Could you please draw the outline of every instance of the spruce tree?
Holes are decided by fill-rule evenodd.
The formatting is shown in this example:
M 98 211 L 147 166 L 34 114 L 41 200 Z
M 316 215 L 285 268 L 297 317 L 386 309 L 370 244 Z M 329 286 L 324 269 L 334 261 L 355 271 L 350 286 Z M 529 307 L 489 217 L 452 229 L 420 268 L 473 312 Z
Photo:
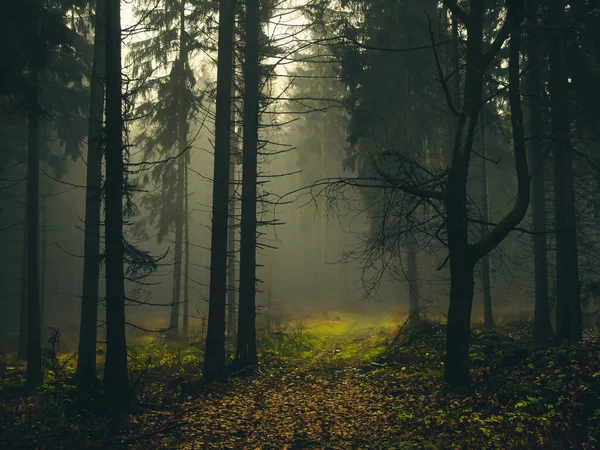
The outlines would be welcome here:
M 231 101 L 233 42 L 235 0 L 219 0 L 219 17 L 216 108 L 215 119 L 215 140 L 212 209 L 210 275 L 208 330 L 205 348 L 204 377 L 207 381 L 214 381 L 226 377 L 225 356 L 225 336 L 227 273 L 227 240 L 230 146 L 230 129 Z
M 125 328 L 125 297 L 123 215 L 124 175 L 123 142 L 121 39 L 120 0 L 107 0 L 105 21 L 106 39 L 106 147 L 105 218 L 106 304 L 106 356 L 104 374 L 104 398 L 107 409 L 111 415 L 121 415 L 128 410 L 130 401 Z

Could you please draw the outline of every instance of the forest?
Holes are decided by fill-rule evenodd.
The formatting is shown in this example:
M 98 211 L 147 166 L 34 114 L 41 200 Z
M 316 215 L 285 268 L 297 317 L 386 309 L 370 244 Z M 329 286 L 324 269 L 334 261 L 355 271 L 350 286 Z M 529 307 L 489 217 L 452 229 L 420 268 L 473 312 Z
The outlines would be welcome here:
M 0 391 L 0 448 L 5 449 L 508 449 L 600 449 L 600 33 L 600 0 L 22 0 L 5 4 L 0 19 Z

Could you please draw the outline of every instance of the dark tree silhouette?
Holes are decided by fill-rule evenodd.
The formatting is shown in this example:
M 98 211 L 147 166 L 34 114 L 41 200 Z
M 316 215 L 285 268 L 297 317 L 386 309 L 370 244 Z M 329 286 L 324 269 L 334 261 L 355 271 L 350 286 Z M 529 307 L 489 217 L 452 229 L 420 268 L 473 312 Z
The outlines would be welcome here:
M 257 165 L 258 145 L 260 64 L 259 57 L 260 13 L 259 0 L 247 0 L 246 5 L 245 27 L 244 72 L 243 136 L 242 159 L 243 157 L 242 180 L 240 263 L 240 277 L 238 331 L 235 364 L 240 367 L 250 366 L 257 364 L 256 343 L 256 268 L 257 215 Z
M 17 358 L 20 360 L 26 360 L 27 354 L 27 277 L 27 238 L 26 233 L 27 227 L 24 227 L 23 235 L 22 252 L 21 274 L 19 314 L 19 338 Z
M 527 41 L 527 53 L 529 68 L 526 78 L 526 92 L 530 98 L 529 107 L 529 127 L 531 139 L 530 149 L 531 185 L 531 200 L 533 227 L 534 233 L 532 237 L 534 246 L 533 256 L 534 266 L 535 301 L 534 324 L 534 341 L 537 346 L 544 346 L 550 343 L 552 332 L 549 301 L 547 239 L 545 232 L 547 227 L 545 173 L 545 151 L 544 147 L 543 100 L 542 69 L 542 48 L 541 41 L 542 33 L 538 31 L 533 31 Z M 527 22 L 530 28 L 534 30 L 539 27 L 538 12 L 539 2 L 534 0 L 528 2 Z
M 86 389 L 94 386 L 97 382 L 96 367 L 96 354 L 100 252 L 101 193 L 102 177 L 102 155 L 104 100 L 105 68 L 105 54 L 106 48 L 104 23 L 106 0 L 98 0 L 96 4 L 94 34 L 94 49 L 92 70 L 90 82 L 90 96 L 86 188 L 85 221 L 84 252 L 83 285 L 79 345 L 77 371 L 77 380 L 80 387 Z
M 107 0 L 105 25 L 106 33 L 106 162 L 105 203 L 106 305 L 106 356 L 104 376 L 105 403 L 111 414 L 120 415 L 129 408 L 129 394 L 126 339 L 125 330 L 124 250 L 123 223 L 123 207 L 124 181 L 122 97 L 120 0 Z
M 231 121 L 231 150 L 229 172 L 229 183 L 230 189 L 229 194 L 228 215 L 228 251 L 227 274 L 227 319 L 226 317 L 228 335 L 233 336 L 236 329 L 236 293 L 237 289 L 236 270 L 236 212 L 238 200 L 237 195 L 237 187 L 236 172 L 237 161 L 240 156 L 238 148 L 238 143 L 239 139 L 236 131 L 236 101 L 232 100 Z M 232 98 L 235 99 L 235 79 L 232 85 Z M 232 64 L 235 64 L 235 58 Z
M 233 40 L 235 0 L 220 0 L 219 9 L 217 88 L 215 123 L 215 141 L 212 207 L 212 224 L 209 305 L 209 312 L 204 367 L 204 376 L 207 381 L 212 381 L 226 377 L 225 356 L 225 330 L 226 308 L 227 272 L 228 201 L 229 185 L 230 138 L 230 122 L 231 100 Z
M 528 208 L 530 184 L 524 134 L 520 94 L 520 55 L 522 2 L 515 0 L 507 0 L 507 18 L 493 42 L 484 51 L 483 44 L 483 28 L 486 3 L 482 0 L 470 0 L 468 11 L 451 0 L 444 2 L 465 25 L 467 33 L 464 89 L 462 95 L 462 108 L 454 109 L 459 117 L 445 196 L 449 256 L 451 277 L 451 286 L 445 364 L 445 382 L 454 387 L 467 385 L 470 381 L 469 366 L 469 351 L 470 321 L 473 297 L 473 272 L 475 263 L 495 248 L 524 217 Z M 513 133 L 515 164 L 518 182 L 518 196 L 510 212 L 485 236 L 476 243 L 470 244 L 468 238 L 467 181 L 471 154 L 480 111 L 483 104 L 483 77 L 486 68 L 496 57 L 510 33 L 509 57 L 509 100 Z
M 38 241 L 39 225 L 38 221 L 39 211 L 39 141 L 40 117 L 41 113 L 39 101 L 39 73 L 43 66 L 43 60 L 41 40 L 42 3 L 34 0 L 31 4 L 34 31 L 35 35 L 34 44 L 30 50 L 29 73 L 27 96 L 28 126 L 27 163 L 26 235 L 27 271 L 26 269 L 27 289 L 27 381 L 29 385 L 39 385 L 43 379 L 41 356 L 41 334 L 40 325 Z
M 556 295 L 557 299 L 556 316 L 556 343 L 579 341 L 582 334 L 577 242 L 577 226 L 571 134 L 568 63 L 567 58 L 568 23 L 566 12 L 566 2 L 562 0 L 548 2 L 548 15 L 549 23 L 552 28 L 549 49 L 552 131 L 551 136 L 554 167 L 554 186 L 556 241 Z
M 187 160 L 187 136 L 188 130 L 185 97 L 186 73 L 185 69 L 187 61 L 187 48 L 185 40 L 185 1 L 182 0 L 179 5 L 180 18 L 179 37 L 179 53 L 177 63 L 177 78 L 179 94 L 177 120 L 178 120 L 177 131 L 178 152 L 180 156 L 177 171 L 177 182 L 175 232 L 175 254 L 174 277 L 170 325 L 171 333 L 176 335 L 179 330 L 179 322 L 181 295 L 183 241 L 185 217 L 188 213 L 187 209 L 184 209 L 185 183 Z

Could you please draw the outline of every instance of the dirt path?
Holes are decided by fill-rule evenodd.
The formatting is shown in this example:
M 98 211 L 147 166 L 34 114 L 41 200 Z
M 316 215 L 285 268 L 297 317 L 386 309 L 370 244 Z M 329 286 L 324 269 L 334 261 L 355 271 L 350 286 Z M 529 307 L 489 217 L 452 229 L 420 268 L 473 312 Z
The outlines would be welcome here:
M 324 338 L 314 357 L 279 367 L 261 368 L 254 377 L 235 379 L 222 391 L 203 396 L 188 407 L 182 418 L 186 423 L 172 435 L 139 444 L 136 448 L 231 449 L 355 449 L 415 448 L 409 442 L 397 447 L 401 440 L 400 431 L 395 425 L 401 405 L 398 394 L 400 372 L 367 370 L 361 362 L 364 352 L 363 345 L 372 341 L 373 335 L 382 332 L 373 327 Z

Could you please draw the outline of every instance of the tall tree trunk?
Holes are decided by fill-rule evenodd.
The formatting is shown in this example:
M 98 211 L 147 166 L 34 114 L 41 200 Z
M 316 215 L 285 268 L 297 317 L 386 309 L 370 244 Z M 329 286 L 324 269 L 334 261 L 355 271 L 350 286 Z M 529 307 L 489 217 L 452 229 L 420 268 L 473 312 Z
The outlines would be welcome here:
M 481 198 L 480 198 L 482 218 L 482 239 L 490 232 L 488 226 L 489 220 L 488 180 L 487 159 L 487 145 L 485 133 L 485 107 L 482 110 L 482 121 L 481 128 L 482 132 L 481 163 L 481 176 L 480 180 Z M 494 327 L 491 290 L 490 257 L 487 253 L 481 260 L 481 276 L 483 296 L 484 316 L 484 325 L 487 327 Z
M 415 237 L 409 233 L 406 238 L 407 264 L 407 275 L 409 287 L 409 327 L 416 327 L 420 325 L 419 287 L 418 280 L 417 251 L 418 253 L 417 243 Z
M 567 41 L 568 25 L 565 0 L 556 0 L 548 3 L 549 22 L 552 27 L 549 56 L 551 72 L 550 83 L 552 118 L 552 144 L 554 167 L 555 213 L 556 239 L 556 289 L 557 297 L 556 320 L 556 339 L 558 343 L 566 342 L 575 342 L 581 339 L 582 327 L 578 265 L 576 222 L 573 161 L 571 145 L 569 93 L 567 58 Z
M 521 21 L 518 0 L 507 0 L 507 22 L 503 25 L 495 41 L 483 53 L 483 22 L 485 7 L 484 0 L 471 0 L 468 13 L 453 2 L 445 1 L 446 5 L 462 15 L 468 23 L 466 70 L 462 108 L 458 111 L 458 122 L 446 192 L 448 248 L 450 260 L 451 286 L 446 348 L 445 381 L 452 387 L 464 386 L 470 382 L 469 361 L 470 320 L 473 297 L 474 267 L 476 262 L 495 248 L 523 218 L 528 208 L 530 185 L 523 127 L 520 93 L 520 55 Z M 508 34 L 511 36 L 509 50 L 509 100 L 513 135 L 515 164 L 518 182 L 518 196 L 510 212 L 484 237 L 474 244 L 468 244 L 467 182 L 470 160 L 479 113 L 483 100 L 483 77 L 486 66 L 495 58 Z
M 129 407 L 129 396 L 125 318 L 124 256 L 123 215 L 123 191 L 124 171 L 122 134 L 123 128 L 122 107 L 120 0 L 107 0 L 106 9 L 106 152 L 105 211 L 106 295 L 106 355 L 104 377 L 105 401 L 108 411 L 113 415 L 122 415 Z
M 454 249 L 454 245 L 462 247 L 463 252 L 450 250 L 451 257 L 450 266 L 450 281 L 451 285 L 446 348 L 446 356 L 444 365 L 445 371 L 445 380 L 452 388 L 466 385 L 470 382 L 469 363 L 470 320 L 472 308 L 474 278 L 473 274 L 474 266 L 468 255 L 464 251 L 464 242 L 459 240 L 460 236 L 453 236 L 453 244 L 450 248 Z M 456 230 L 453 234 L 458 234 L 459 229 Z
M 459 21 L 456 14 L 452 13 L 451 18 L 452 21 L 451 26 L 452 37 L 451 58 L 452 58 L 451 67 L 454 72 L 451 85 L 452 100 L 457 108 L 461 103 L 462 98 L 461 85 L 461 74 L 460 51 Z M 450 115 L 451 125 L 449 128 L 451 135 L 456 135 L 457 127 L 457 123 L 454 116 Z M 449 145 L 446 156 L 448 166 L 452 163 L 453 154 L 452 151 L 452 145 Z
M 18 353 L 18 360 L 26 360 L 27 356 L 27 299 L 28 301 L 27 292 L 27 227 L 24 225 L 22 251 L 21 274 L 21 282 L 20 303 L 19 307 L 20 311 L 19 330 Z
M 228 222 L 228 256 L 227 269 L 228 273 L 227 310 L 227 335 L 234 336 L 236 325 L 235 320 L 236 316 L 235 312 L 236 288 L 236 272 L 235 267 L 236 261 L 235 246 L 236 231 L 235 227 L 236 221 L 236 205 L 237 201 L 236 194 L 236 165 L 238 157 L 238 139 L 235 128 L 236 115 L 235 112 L 235 102 L 233 102 L 231 114 L 231 152 L 229 168 L 229 199 Z M 235 90 L 232 86 L 232 98 L 235 97 Z
M 39 120 L 40 113 L 39 98 L 39 72 L 41 68 L 40 61 L 39 48 L 31 53 L 29 83 L 27 96 L 28 108 L 28 140 L 26 217 L 27 257 L 27 384 L 34 386 L 40 384 L 43 379 L 41 356 L 41 338 L 40 327 L 38 238 L 39 226 L 38 218 L 39 188 Z M 37 31 L 37 39 L 40 39 L 42 4 L 36 1 L 33 6 L 33 13 Z M 42 44 L 36 41 L 37 46 Z
M 40 326 L 41 334 L 43 335 L 46 316 L 46 285 L 47 263 L 47 246 L 48 224 L 47 192 L 42 196 L 41 213 L 41 225 L 40 256 Z
M 328 251 L 330 244 L 327 234 L 327 224 L 326 206 L 323 204 L 322 212 L 319 216 L 319 257 L 321 268 L 318 277 L 318 288 L 325 297 L 327 302 L 329 302 L 330 290 L 330 284 L 325 281 L 330 278 L 330 268 L 327 263 Z M 319 121 L 319 160 L 318 164 L 319 168 L 320 176 L 323 180 L 327 177 L 326 162 L 327 147 L 326 140 L 327 133 L 326 128 L 326 112 L 322 111 L 318 113 L 321 117 Z M 323 108 L 326 108 L 324 100 L 324 89 L 325 64 L 318 62 L 317 67 L 319 72 L 318 91 L 318 98 L 322 100 Z M 317 60 L 321 62 L 321 46 L 317 44 Z M 323 199 L 318 199 L 324 204 Z
M 243 117 L 243 150 L 241 234 L 240 253 L 240 279 L 238 328 L 237 345 L 235 361 L 237 365 L 243 367 L 257 364 L 256 343 L 256 307 L 255 302 L 256 284 L 257 194 L 257 164 L 258 142 L 259 108 L 259 33 L 260 29 L 259 0 L 246 0 L 246 39 L 244 53 L 244 94 Z
M 230 152 L 229 175 L 229 193 L 228 216 L 228 238 L 227 287 L 227 334 L 232 337 L 235 333 L 236 325 L 236 307 L 235 303 L 236 299 L 236 253 L 235 255 L 236 244 L 235 240 L 236 236 L 236 206 L 237 202 L 236 191 L 237 184 L 236 175 L 236 168 L 240 154 L 238 148 L 239 140 L 236 131 L 237 108 L 236 107 L 236 86 L 235 77 L 236 55 L 235 50 L 232 54 L 232 67 L 233 75 L 232 80 L 231 95 L 232 103 L 230 115 Z M 234 32 L 234 42 L 235 40 L 235 30 Z
M 180 152 L 185 152 L 184 163 L 183 185 L 184 185 L 182 194 L 184 200 L 183 205 L 184 235 L 185 246 L 184 275 L 184 294 L 183 303 L 184 307 L 183 320 L 183 336 L 187 339 L 189 332 L 189 274 L 190 258 L 189 249 L 190 249 L 189 240 L 189 166 L 191 159 L 191 150 L 188 145 L 187 136 L 188 131 L 187 118 L 185 114 L 186 110 L 183 96 L 180 100 L 179 128 Z M 182 61 L 181 84 L 181 88 L 182 96 L 185 91 L 185 66 L 188 61 L 188 49 L 185 40 L 185 0 L 181 0 L 180 17 L 180 60 Z
M 534 321 L 534 342 L 537 347 L 542 347 L 550 344 L 552 336 L 552 327 L 550 317 L 548 278 L 547 238 L 544 233 L 547 227 L 546 220 L 545 153 L 543 140 L 544 130 L 542 111 L 543 106 L 542 73 L 541 53 L 542 49 L 540 32 L 532 31 L 527 42 L 527 49 L 529 64 L 529 70 L 526 77 L 527 88 L 526 93 L 530 96 L 529 115 L 531 141 L 530 152 L 530 165 L 532 169 L 531 184 L 531 197 L 532 207 L 534 259 L 535 304 Z M 536 16 L 538 1 L 532 0 L 529 4 L 529 28 L 535 30 L 540 26 Z
M 185 162 L 185 174 L 184 211 L 184 218 L 185 222 L 184 227 L 185 237 L 184 235 L 185 247 L 184 254 L 185 258 L 184 263 L 184 302 L 183 325 L 183 336 L 187 339 L 189 335 L 189 277 L 190 257 L 189 226 L 189 184 L 188 182 L 189 172 L 188 168 L 191 157 L 189 150 L 187 151 Z
M 452 34 L 452 68 L 455 73 L 452 79 L 452 92 L 455 105 L 459 105 L 461 100 L 461 76 L 460 53 L 459 19 L 453 12 L 451 16 L 452 18 L 451 28 Z M 449 159 L 452 160 L 452 155 L 450 151 Z
M 178 216 L 175 220 L 175 237 L 174 264 L 172 294 L 172 302 L 170 311 L 169 332 L 169 336 L 174 337 L 178 335 L 179 317 L 179 307 L 181 300 L 182 250 L 183 246 L 182 242 L 183 236 L 183 217 L 179 217 L 183 215 L 183 196 L 181 192 L 182 187 L 181 173 L 182 163 L 179 163 L 177 174 L 177 182 L 176 207 Z
M 478 117 L 482 101 L 482 80 L 484 67 L 482 67 L 482 25 L 484 8 L 481 0 L 470 4 L 470 27 L 468 31 L 466 63 L 466 75 L 464 87 L 463 104 L 458 121 L 453 150 L 453 155 L 448 178 L 446 199 L 448 246 L 450 262 L 450 273 L 451 281 L 446 350 L 445 379 L 450 386 L 463 386 L 470 382 L 468 349 L 469 351 L 470 323 L 473 295 L 473 272 L 475 263 L 469 254 L 468 234 L 467 183 L 470 160 Z
M 416 240 L 408 226 L 407 233 L 405 242 L 407 254 L 407 274 L 409 289 L 409 327 L 417 327 L 420 323 L 419 298 L 418 274 L 417 257 L 418 250 Z M 406 117 L 406 144 L 409 149 L 420 139 L 413 139 L 412 120 L 412 111 L 411 102 L 407 100 Z M 406 98 L 410 100 L 411 94 L 411 81 L 409 72 L 405 70 L 405 80 Z M 398 256 L 402 257 L 400 251 Z
M 102 152 L 105 74 L 105 55 L 106 49 L 104 21 L 106 13 L 106 0 L 98 0 L 96 4 L 96 16 L 92 73 L 90 84 L 90 99 L 86 185 L 85 225 L 84 244 L 84 258 L 80 328 L 77 371 L 76 376 L 79 387 L 83 389 L 93 388 L 97 384 L 96 359 L 97 328 L 100 261 L 100 240 L 102 165 Z
M 187 55 L 186 44 L 184 39 L 185 33 L 185 0 L 181 0 L 180 5 L 180 19 L 178 69 L 179 96 L 178 117 L 178 145 L 179 157 L 177 161 L 178 166 L 177 175 L 177 217 L 175 221 L 176 232 L 175 235 L 175 248 L 174 277 L 170 325 L 171 335 L 176 336 L 178 332 L 181 295 L 182 261 L 184 218 L 185 173 L 186 169 L 185 165 L 187 148 L 187 121 L 185 103 L 185 66 L 187 59 Z
M 205 350 L 204 377 L 208 382 L 226 377 L 225 356 L 225 330 L 226 308 L 227 268 L 228 202 L 230 146 L 230 126 L 233 38 L 235 0 L 220 0 L 219 11 L 218 59 L 217 76 L 217 92 L 215 122 L 215 147 L 212 206 L 212 223 L 208 329 Z

